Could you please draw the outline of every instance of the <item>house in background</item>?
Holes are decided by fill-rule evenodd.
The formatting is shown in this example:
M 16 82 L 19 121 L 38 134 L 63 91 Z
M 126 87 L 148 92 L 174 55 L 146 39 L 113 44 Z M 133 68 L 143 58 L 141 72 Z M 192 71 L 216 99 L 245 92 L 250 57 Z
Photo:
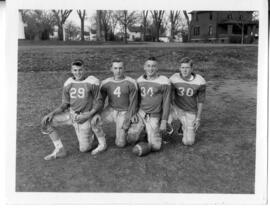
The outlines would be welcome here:
M 243 43 L 251 43 L 255 41 L 258 37 L 258 21 L 253 20 L 253 11 L 194 11 L 190 12 L 191 16 L 190 29 L 190 42 L 207 42 L 230 43 L 241 43 L 243 38 Z
M 127 29 L 128 37 L 128 41 L 141 41 L 142 39 L 142 32 L 143 34 L 142 27 L 140 26 L 129 26 Z
M 91 28 L 89 32 L 90 40 L 91 41 L 96 41 L 97 39 L 97 34 L 96 36 L 97 31 L 96 30 Z

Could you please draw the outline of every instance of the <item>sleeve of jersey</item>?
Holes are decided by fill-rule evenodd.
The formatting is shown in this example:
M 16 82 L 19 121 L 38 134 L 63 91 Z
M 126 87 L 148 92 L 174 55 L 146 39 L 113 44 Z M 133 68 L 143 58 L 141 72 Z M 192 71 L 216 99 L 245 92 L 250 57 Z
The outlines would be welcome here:
M 62 105 L 68 105 L 69 107 L 70 103 L 70 97 L 69 90 L 69 86 L 65 86 L 63 87 L 62 98 Z
M 174 103 L 175 95 L 175 91 L 176 91 L 175 87 L 171 82 L 171 89 L 170 102 L 172 105 Z
M 197 96 L 198 100 L 197 98 L 198 103 L 204 103 L 206 95 L 206 86 L 204 83 L 203 86 L 202 84 L 198 90 L 198 98 Z
M 104 85 L 101 85 L 99 88 L 97 97 L 94 107 L 97 111 L 103 110 L 102 109 L 104 105 L 105 100 L 107 96 L 107 92 Z
M 169 112 L 170 112 L 171 92 L 171 85 L 169 84 L 164 84 L 163 87 L 163 99 L 162 106 L 163 104 L 162 108 L 163 112 L 162 110 L 162 118 L 160 119 L 164 120 L 168 120 Z
M 130 118 L 137 112 L 138 100 L 138 88 L 136 83 L 132 84 L 130 84 L 130 91 L 129 102 L 130 102 L 128 111 L 128 115 Z

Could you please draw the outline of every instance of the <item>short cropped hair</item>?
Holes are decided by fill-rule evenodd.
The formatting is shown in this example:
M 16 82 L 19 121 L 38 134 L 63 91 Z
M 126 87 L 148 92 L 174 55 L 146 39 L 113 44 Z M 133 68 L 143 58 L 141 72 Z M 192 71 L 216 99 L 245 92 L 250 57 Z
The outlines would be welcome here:
M 146 60 L 149 61 L 147 60 L 153 61 L 157 61 L 156 57 L 152 57 L 154 56 L 150 57 Z
M 124 66 L 124 64 L 123 60 L 120 59 L 120 58 L 114 58 L 111 62 L 111 68 L 114 62 L 115 64 L 115 62 L 118 63 L 122 62 Z
M 186 63 L 190 64 L 191 68 L 193 65 L 193 60 L 192 59 L 188 57 L 185 57 L 180 60 L 180 66 L 182 63 Z
M 84 64 L 84 62 L 80 59 L 75 59 L 71 64 L 71 66 L 83 66 Z

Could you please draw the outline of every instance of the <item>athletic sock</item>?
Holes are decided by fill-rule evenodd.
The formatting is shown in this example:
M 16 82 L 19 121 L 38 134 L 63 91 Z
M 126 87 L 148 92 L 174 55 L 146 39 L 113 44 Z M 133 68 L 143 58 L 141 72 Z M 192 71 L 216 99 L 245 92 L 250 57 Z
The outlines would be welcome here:
M 54 140 L 53 143 L 55 147 L 55 149 L 60 150 L 62 147 L 63 149 L 63 143 L 62 145 L 61 139 L 57 139 L 59 140 Z

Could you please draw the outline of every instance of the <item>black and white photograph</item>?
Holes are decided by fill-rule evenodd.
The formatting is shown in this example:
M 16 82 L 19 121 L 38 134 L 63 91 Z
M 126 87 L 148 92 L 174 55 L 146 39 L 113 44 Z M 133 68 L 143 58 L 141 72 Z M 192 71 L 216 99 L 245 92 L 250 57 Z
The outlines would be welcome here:
M 10 158 L 11 185 L 8 190 L 9 201 L 19 203 L 28 202 L 36 197 L 48 197 L 48 203 L 164 203 L 213 203 L 217 204 L 236 203 L 266 203 L 267 171 L 267 57 L 264 53 L 268 44 L 266 31 L 267 2 L 260 0 L 255 4 L 252 0 L 248 6 L 241 0 L 238 5 L 213 6 L 209 0 L 209 5 L 173 1 L 169 7 L 164 2 L 152 7 L 153 1 L 146 1 L 146 7 L 119 1 L 94 5 L 81 1 L 61 5 L 60 1 L 30 5 L 11 1 L 7 8 L 7 21 L 12 15 L 15 28 L 12 37 L 6 37 L 10 42 L 7 61 L 10 65 L 9 77 L 17 77 L 10 85 L 15 85 L 10 108 L 14 107 L 13 121 L 14 139 L 9 154 Z M 120 195 L 127 195 L 122 200 Z M 86 201 L 89 195 L 94 195 Z M 59 195 L 58 199 L 52 196 Z M 115 199 L 110 199 L 111 194 Z

